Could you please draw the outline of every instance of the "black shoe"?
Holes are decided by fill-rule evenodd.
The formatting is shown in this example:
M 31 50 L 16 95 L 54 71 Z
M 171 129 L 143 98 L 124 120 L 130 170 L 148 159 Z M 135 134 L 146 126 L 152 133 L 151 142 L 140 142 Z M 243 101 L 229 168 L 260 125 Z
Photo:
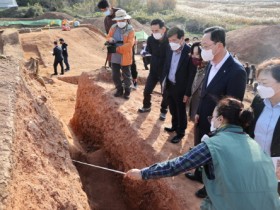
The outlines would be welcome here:
M 160 113 L 160 117 L 158 118 L 162 121 L 165 121 L 166 117 L 166 113 Z
M 171 140 L 171 143 L 174 143 L 175 144 L 180 142 L 184 136 L 185 135 L 178 135 L 174 136 Z
M 117 90 L 115 94 L 113 95 L 116 97 L 122 97 L 123 95 L 123 90 Z
M 124 98 L 128 100 L 130 97 L 130 89 L 126 89 L 123 95 Z
M 60 75 L 64 75 L 64 73 L 60 73 Z
M 176 128 L 170 127 L 172 128 L 165 127 L 164 130 L 168 132 L 172 132 L 176 131 Z
M 56 73 L 52 73 L 54 74 L 51 74 L 51 76 L 55 76 L 59 74 Z
M 151 111 L 151 107 L 146 108 L 144 107 L 141 108 L 140 109 L 139 107 L 138 112 L 142 113 L 149 112 Z
M 204 198 L 207 197 L 207 192 L 205 186 L 199 190 L 195 193 L 196 196 L 200 198 Z
M 186 174 L 185 172 L 185 177 L 189 179 L 194 181 L 198 181 L 197 178 L 194 173 L 187 172 Z

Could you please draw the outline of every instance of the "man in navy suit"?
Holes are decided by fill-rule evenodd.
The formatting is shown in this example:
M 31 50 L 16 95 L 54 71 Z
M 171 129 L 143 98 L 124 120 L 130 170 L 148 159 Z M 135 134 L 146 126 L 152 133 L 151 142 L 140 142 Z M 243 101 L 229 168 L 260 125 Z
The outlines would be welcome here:
M 189 55 L 190 51 L 190 47 L 185 43 L 184 38 L 184 31 L 177 27 L 173 27 L 168 31 L 167 36 L 169 41 L 170 49 L 167 50 L 166 62 L 165 64 L 163 76 L 163 89 L 166 88 L 167 94 L 167 98 L 171 115 L 172 115 L 172 126 L 169 128 L 165 126 L 165 131 L 170 132 L 176 131 L 176 135 L 171 140 L 172 143 L 177 143 L 181 141 L 185 134 L 185 130 L 187 126 L 187 122 L 186 105 L 191 95 L 191 91 L 192 85 L 196 72 L 196 67 L 193 65 L 191 57 Z
M 204 82 L 202 89 L 197 115 L 195 117 L 195 123 L 197 124 L 198 130 L 199 140 L 206 134 L 208 135 L 210 131 L 210 124 L 207 118 L 212 115 L 214 109 L 218 100 L 225 96 L 231 96 L 241 100 L 243 100 L 244 95 L 246 86 L 246 72 L 242 64 L 241 64 L 235 59 L 230 55 L 226 48 L 226 37 L 225 30 L 221 27 L 215 26 L 204 30 L 204 35 L 202 39 L 201 46 L 202 50 L 201 55 L 204 61 L 210 61 L 206 68 L 206 73 Z M 206 193 L 205 189 L 201 189 L 195 194 L 199 197 L 205 197 Z M 186 177 L 194 180 L 198 179 L 194 175 L 190 173 L 186 173 Z
M 59 74 L 63 75 L 64 74 L 63 59 L 62 51 L 61 47 L 58 46 L 58 42 L 56 41 L 54 41 L 54 46 L 55 46 L 53 50 L 54 62 L 53 66 L 54 68 L 54 74 L 51 75 L 58 75 L 57 68 L 58 64 L 60 64 L 61 69 L 61 73 Z

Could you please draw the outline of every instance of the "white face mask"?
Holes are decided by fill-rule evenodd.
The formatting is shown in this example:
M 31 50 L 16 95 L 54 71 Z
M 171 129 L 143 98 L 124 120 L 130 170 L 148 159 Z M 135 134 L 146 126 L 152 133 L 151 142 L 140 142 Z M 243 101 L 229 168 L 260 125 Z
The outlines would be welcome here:
M 215 127 L 214 122 L 214 117 L 211 121 L 211 125 L 210 130 L 212 132 L 216 131 L 221 125 L 220 125 L 217 127 Z M 217 119 L 217 118 L 216 117 L 216 119 Z
M 178 50 L 181 46 L 179 43 L 170 42 L 169 44 L 172 50 L 174 51 Z
M 271 87 L 266 87 L 262 85 L 258 85 L 257 88 L 257 90 L 261 98 L 265 99 L 266 98 L 270 98 L 274 96 L 275 94 L 275 92 L 273 88 Z
M 164 36 L 160 33 L 153 33 L 153 37 L 157 40 L 159 40 Z
M 124 28 L 127 24 L 127 22 L 117 22 L 118 27 L 120 28 Z
M 212 50 L 213 49 L 206 50 L 202 49 L 201 54 L 202 59 L 205 61 L 212 61 L 214 57 Z
M 108 9 L 104 12 L 102 13 L 106 16 L 109 16 L 111 13 L 110 9 Z
M 210 131 L 213 132 L 217 129 L 214 127 L 214 122 L 212 121 L 211 120 L 211 124 Z

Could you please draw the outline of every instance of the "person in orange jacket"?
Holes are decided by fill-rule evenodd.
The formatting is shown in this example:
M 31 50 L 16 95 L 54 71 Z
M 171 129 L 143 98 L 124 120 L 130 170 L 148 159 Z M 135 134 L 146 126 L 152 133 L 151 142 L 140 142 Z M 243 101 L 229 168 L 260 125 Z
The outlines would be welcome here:
M 123 97 L 128 100 L 130 95 L 131 77 L 131 70 L 130 70 L 132 62 L 132 50 L 135 40 L 135 35 L 134 30 L 132 26 L 129 22 L 129 20 L 132 17 L 128 15 L 125 10 L 120 9 L 116 12 L 116 16 L 113 20 L 118 22 L 111 27 L 107 36 L 107 41 L 110 48 L 110 53 L 112 53 L 111 61 L 112 65 L 112 76 L 115 86 L 117 90 L 114 96 L 117 97 Z M 122 75 L 123 79 L 124 87 L 123 86 L 121 78 L 121 71 L 122 69 Z M 109 47 L 108 50 L 109 52 Z

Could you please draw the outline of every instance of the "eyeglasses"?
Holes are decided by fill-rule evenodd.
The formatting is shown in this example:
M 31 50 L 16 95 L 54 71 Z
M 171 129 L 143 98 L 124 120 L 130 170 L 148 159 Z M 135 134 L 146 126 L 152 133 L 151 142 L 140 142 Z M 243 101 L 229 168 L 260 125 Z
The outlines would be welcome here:
M 217 118 L 219 116 L 208 116 L 207 119 L 209 122 L 210 124 L 213 118 Z
M 206 50 L 207 50 L 212 46 L 217 44 L 218 43 L 213 43 L 213 44 L 206 46 L 201 45 L 200 48 Z

